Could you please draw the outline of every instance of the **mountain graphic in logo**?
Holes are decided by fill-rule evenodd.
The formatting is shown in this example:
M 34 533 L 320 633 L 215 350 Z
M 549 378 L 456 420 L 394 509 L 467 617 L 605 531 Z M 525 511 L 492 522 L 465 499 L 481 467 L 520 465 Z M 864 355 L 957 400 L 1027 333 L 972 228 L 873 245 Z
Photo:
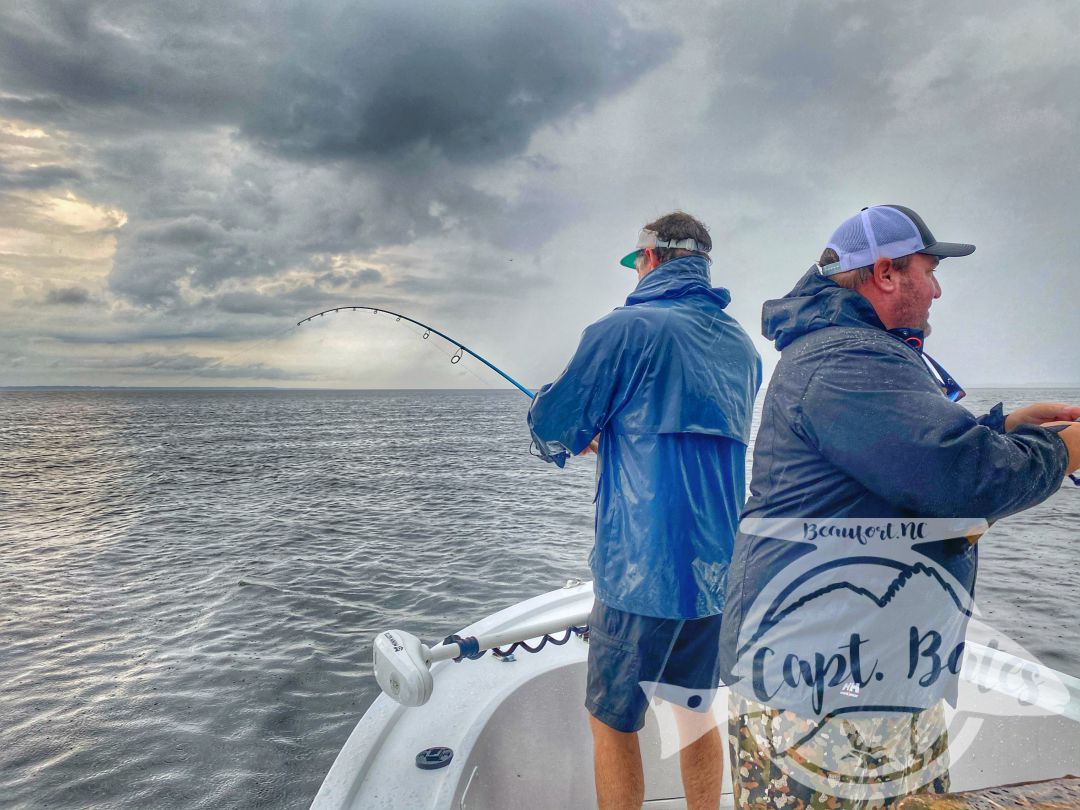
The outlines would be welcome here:
M 828 561 L 805 571 L 786 585 L 767 608 L 753 636 L 739 648 L 739 655 L 772 627 L 781 623 L 790 616 L 805 610 L 812 610 L 815 601 L 839 592 L 846 592 L 856 597 L 864 598 L 879 609 L 885 609 L 910 584 L 923 594 L 927 583 L 916 579 L 919 575 L 936 583 L 942 592 L 947 595 L 957 611 L 969 619 L 972 615 L 971 596 L 950 574 L 942 575 L 938 568 L 923 561 L 907 563 L 881 557 L 859 556 Z M 872 586 L 866 583 L 880 577 L 839 578 L 838 571 L 849 566 L 883 566 L 897 571 L 894 577 L 882 585 Z M 808 583 L 823 578 L 828 581 L 809 591 L 803 587 Z
M 909 550 L 904 559 L 868 554 L 830 559 L 824 554 L 807 554 L 781 571 L 757 595 L 743 620 L 737 651 L 734 688 L 748 698 L 809 717 L 855 712 L 878 714 L 921 711 L 941 700 L 955 696 L 957 676 L 962 662 L 964 630 L 974 608 L 969 591 L 953 576 L 924 555 Z

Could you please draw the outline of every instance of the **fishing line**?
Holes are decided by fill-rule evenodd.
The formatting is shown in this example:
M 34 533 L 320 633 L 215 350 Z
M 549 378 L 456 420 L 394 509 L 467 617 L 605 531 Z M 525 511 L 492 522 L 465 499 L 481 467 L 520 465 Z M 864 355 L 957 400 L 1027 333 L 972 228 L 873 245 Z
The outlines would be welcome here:
M 320 317 L 330 314 L 346 311 L 355 311 L 360 310 L 369 311 L 374 315 L 385 314 L 393 317 L 398 321 L 405 321 L 422 328 L 421 338 L 427 340 L 436 335 L 442 338 L 458 349 L 449 356 L 451 364 L 458 365 L 466 353 L 482 363 L 505 379 L 530 398 L 534 398 L 535 394 L 515 379 L 464 344 L 435 328 L 402 314 L 386 309 L 361 305 L 337 307 L 313 314 L 297 322 L 296 327 Z
M 438 343 L 428 340 L 428 345 L 433 351 L 437 351 L 449 358 L 452 365 L 458 365 L 472 376 L 485 387 L 494 390 L 499 390 L 492 384 L 490 380 L 482 377 L 474 371 L 470 364 L 465 363 L 461 363 L 461 350 L 451 351 Z M 401 325 L 417 336 L 423 338 L 423 332 L 419 327 L 404 321 L 400 321 Z
M 266 338 L 261 339 L 246 348 L 220 358 L 211 364 L 193 371 L 175 383 L 175 387 L 183 387 L 182 383 L 201 377 L 205 377 L 208 372 L 220 367 L 229 362 L 249 354 L 269 343 L 280 339 L 297 328 L 298 324 L 287 328 Z
M 360 305 L 331 308 L 309 316 L 297 322 L 296 327 L 320 317 L 338 312 L 363 310 L 369 311 L 375 316 L 382 314 L 392 316 L 399 322 L 404 321 L 422 328 L 421 338 L 427 340 L 436 335 L 458 348 L 450 357 L 451 364 L 458 365 L 466 353 L 479 361 L 498 374 L 531 399 L 535 398 L 535 393 L 489 361 L 459 341 L 440 331 L 426 324 L 399 313 L 387 309 Z M 585 451 L 599 452 L 598 442 L 596 438 L 589 443 Z M 598 464 L 597 471 L 598 478 L 600 473 Z

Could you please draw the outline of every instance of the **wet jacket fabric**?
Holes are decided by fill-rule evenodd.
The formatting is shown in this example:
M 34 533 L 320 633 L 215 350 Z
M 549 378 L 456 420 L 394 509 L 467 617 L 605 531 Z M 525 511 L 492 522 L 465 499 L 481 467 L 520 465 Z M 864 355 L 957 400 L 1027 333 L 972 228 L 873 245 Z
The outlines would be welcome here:
M 644 277 L 624 305 L 587 328 L 572 360 L 557 380 L 542 387 L 529 411 L 528 422 L 538 454 L 561 466 L 599 434 L 599 477 L 596 494 L 595 544 L 590 556 L 596 597 L 604 604 L 630 613 L 665 618 L 697 618 L 721 613 L 723 587 L 738 517 L 745 495 L 745 452 L 749 441 L 754 399 L 760 383 L 760 359 L 744 329 L 724 311 L 731 298 L 727 290 L 711 287 L 708 262 L 698 257 L 683 257 L 662 264 Z
M 764 303 L 763 332 L 782 354 L 767 391 L 755 446 L 750 498 L 742 515 L 746 527 L 750 518 L 984 518 L 991 522 L 1044 501 L 1062 485 L 1067 464 L 1067 449 L 1053 430 L 1026 426 L 1005 434 L 1001 404 L 980 419 L 946 397 L 916 350 L 886 330 L 870 303 L 861 294 L 842 288 L 811 269 L 785 297 Z M 735 542 L 723 628 L 722 661 L 726 673 L 734 666 L 741 625 L 754 598 L 776 574 L 806 551 L 797 543 L 739 532 Z M 973 594 L 976 575 L 978 546 L 962 538 L 930 542 L 917 550 L 946 568 Z M 810 614 L 802 631 L 812 632 L 810 625 L 845 627 L 853 616 Z

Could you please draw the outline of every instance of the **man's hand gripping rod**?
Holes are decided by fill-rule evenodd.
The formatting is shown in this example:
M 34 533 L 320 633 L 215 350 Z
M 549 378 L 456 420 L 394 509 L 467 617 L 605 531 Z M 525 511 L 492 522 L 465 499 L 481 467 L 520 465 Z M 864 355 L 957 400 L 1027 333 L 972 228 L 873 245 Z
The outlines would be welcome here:
M 538 638 L 587 624 L 592 605 L 589 609 L 575 614 L 524 623 L 503 630 L 430 647 L 411 634 L 398 630 L 383 631 L 376 636 L 373 644 L 374 666 L 377 682 L 384 693 L 400 704 L 413 707 L 425 704 L 431 696 L 433 684 L 430 668 L 433 663 L 443 660 L 477 656 L 484 651 L 506 645 Z

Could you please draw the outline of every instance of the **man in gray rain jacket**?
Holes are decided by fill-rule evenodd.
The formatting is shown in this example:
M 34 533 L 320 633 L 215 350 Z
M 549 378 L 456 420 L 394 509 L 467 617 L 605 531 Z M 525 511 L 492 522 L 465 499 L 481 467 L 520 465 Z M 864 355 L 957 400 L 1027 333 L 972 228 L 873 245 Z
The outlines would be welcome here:
M 990 522 L 1040 503 L 1058 490 L 1066 474 L 1080 467 L 1080 424 L 1080 407 L 1047 402 L 1004 414 L 1000 404 L 978 420 L 956 401 L 964 392 L 923 350 L 930 305 L 942 293 L 934 274 L 941 259 L 972 254 L 974 246 L 937 241 L 916 212 L 902 206 L 874 206 L 850 218 L 837 229 L 822 257 L 784 298 L 763 305 L 763 333 L 783 353 L 767 392 L 755 447 L 751 492 L 734 545 L 722 630 L 722 670 L 733 689 L 728 717 L 737 807 L 882 807 L 915 790 L 947 790 L 949 772 L 941 701 L 952 697 L 976 575 L 978 534 Z M 951 532 L 945 526 L 955 519 L 975 528 Z M 919 536 L 894 539 L 910 529 Z M 903 656 L 891 662 L 885 649 Z

